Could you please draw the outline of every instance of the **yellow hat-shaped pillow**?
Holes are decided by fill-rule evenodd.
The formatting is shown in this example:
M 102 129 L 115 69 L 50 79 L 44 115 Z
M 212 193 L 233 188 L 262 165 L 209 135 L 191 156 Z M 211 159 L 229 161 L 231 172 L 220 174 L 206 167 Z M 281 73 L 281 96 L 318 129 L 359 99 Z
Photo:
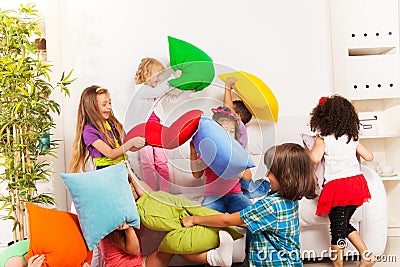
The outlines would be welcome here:
M 228 77 L 233 77 L 237 78 L 237 82 L 235 84 L 235 91 L 244 103 L 249 110 L 255 117 L 259 119 L 272 121 L 277 122 L 278 120 L 278 116 L 279 108 L 277 100 L 274 94 L 266 84 L 262 80 L 255 76 L 249 73 L 243 71 L 239 71 L 230 73 L 222 74 L 218 76 L 221 80 L 225 82 Z

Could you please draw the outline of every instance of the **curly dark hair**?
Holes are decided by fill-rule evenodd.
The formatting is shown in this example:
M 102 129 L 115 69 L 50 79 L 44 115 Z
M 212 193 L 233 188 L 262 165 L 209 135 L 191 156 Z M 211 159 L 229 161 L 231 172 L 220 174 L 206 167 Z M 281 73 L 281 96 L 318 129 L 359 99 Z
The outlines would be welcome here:
M 310 127 L 312 131 L 319 131 L 321 136 L 334 135 L 337 140 L 342 135 L 347 135 L 348 139 L 347 143 L 352 140 L 357 141 L 359 137 L 360 122 L 356 110 L 350 101 L 339 95 L 333 95 L 333 96 L 326 98 L 326 100 L 315 107 L 311 112 Z
M 242 124 L 246 124 L 252 119 L 252 115 L 251 113 L 247 108 L 242 100 L 234 100 L 233 103 L 233 107 L 235 111 L 239 116 L 240 114 L 241 121 L 244 123 Z

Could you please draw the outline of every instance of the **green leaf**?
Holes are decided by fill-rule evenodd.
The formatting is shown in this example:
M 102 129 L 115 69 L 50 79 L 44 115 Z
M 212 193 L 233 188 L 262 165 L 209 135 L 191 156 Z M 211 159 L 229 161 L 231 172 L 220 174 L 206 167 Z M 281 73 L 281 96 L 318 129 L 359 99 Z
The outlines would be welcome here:
M 25 89 L 18 85 L 15 86 L 26 96 L 29 96 L 29 94 Z
M 6 202 L 0 207 L 0 210 L 2 210 L 9 206 L 10 204 Z
M 24 50 L 21 57 L 18 61 L 18 65 L 17 63 L 16 71 L 19 71 L 25 58 L 25 53 Z
M 2 128 L 0 130 L 0 134 L 4 132 L 4 130 L 8 127 L 9 123 L 5 123 L 7 124 L 4 124 Z
M 13 110 L 14 115 L 16 115 L 19 109 L 23 102 L 21 100 L 15 107 L 14 112 Z

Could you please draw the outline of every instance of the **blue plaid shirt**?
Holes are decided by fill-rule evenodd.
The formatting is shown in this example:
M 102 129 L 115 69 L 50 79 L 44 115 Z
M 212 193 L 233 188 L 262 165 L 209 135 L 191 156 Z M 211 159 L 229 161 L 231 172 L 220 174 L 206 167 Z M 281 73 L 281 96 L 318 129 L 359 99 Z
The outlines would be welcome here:
M 249 251 L 249 262 L 250 266 L 272 266 L 276 267 L 283 266 L 303 266 L 300 257 L 299 229 L 298 208 L 298 201 L 286 200 L 275 193 L 260 200 L 254 204 L 240 211 L 240 216 L 251 233 L 251 241 Z

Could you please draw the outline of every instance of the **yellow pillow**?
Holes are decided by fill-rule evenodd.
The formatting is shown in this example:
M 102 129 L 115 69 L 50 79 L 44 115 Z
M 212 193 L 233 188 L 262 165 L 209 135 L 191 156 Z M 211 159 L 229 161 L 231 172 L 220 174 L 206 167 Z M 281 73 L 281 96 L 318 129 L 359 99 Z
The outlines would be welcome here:
M 255 76 L 249 73 L 241 71 L 231 73 L 223 74 L 218 76 L 221 80 L 225 82 L 228 77 L 236 77 L 237 81 L 235 85 L 235 91 L 242 100 L 251 113 L 258 119 L 267 120 L 277 122 L 278 120 L 278 116 L 279 108 L 277 100 L 274 94 L 266 84 L 262 80 Z

